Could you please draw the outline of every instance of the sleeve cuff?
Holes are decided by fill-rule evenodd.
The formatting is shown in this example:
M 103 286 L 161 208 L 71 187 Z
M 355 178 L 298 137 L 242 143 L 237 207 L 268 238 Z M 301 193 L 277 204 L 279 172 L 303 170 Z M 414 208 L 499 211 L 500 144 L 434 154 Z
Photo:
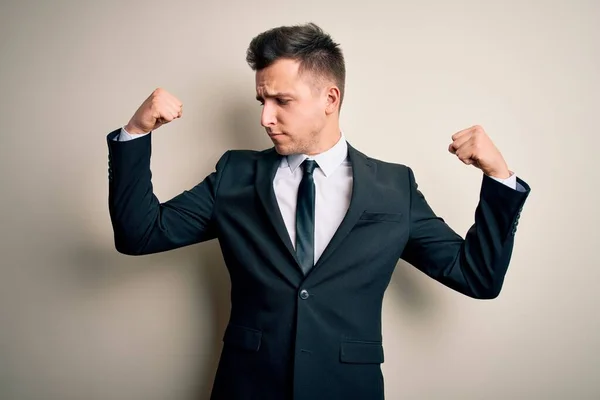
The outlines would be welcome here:
M 151 132 L 140 134 L 133 135 L 129 133 L 125 130 L 125 127 L 122 127 L 120 131 L 119 135 L 115 136 L 116 137 L 112 140 L 119 141 L 126 141 L 133 140 L 147 135 Z
M 513 190 L 517 190 L 517 177 L 515 173 L 511 171 L 510 170 L 510 175 L 509 177 L 504 179 L 491 176 L 487 175 L 491 178 L 513 189 Z

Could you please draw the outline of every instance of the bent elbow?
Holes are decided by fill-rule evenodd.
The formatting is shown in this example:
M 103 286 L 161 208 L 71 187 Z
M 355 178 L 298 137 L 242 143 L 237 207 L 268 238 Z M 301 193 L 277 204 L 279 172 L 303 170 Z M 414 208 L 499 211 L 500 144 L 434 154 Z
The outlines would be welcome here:
M 492 282 L 491 284 L 479 290 L 473 292 L 471 297 L 481 300 L 489 300 L 496 299 L 500 295 L 502 288 L 503 282 Z
M 144 254 L 142 247 L 136 245 L 130 240 L 121 239 L 115 238 L 114 243 L 115 249 L 120 253 L 125 255 L 134 256 L 138 256 Z

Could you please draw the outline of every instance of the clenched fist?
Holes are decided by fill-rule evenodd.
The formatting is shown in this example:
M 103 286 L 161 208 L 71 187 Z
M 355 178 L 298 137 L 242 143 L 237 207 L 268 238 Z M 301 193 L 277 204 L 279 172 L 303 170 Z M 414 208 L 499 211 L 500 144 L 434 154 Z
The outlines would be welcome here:
M 181 101 L 163 89 L 157 88 L 142 104 L 138 109 L 125 127 L 126 131 L 131 134 L 140 134 L 149 132 L 157 129 L 161 126 L 174 120 L 182 116 L 182 105 Z
M 456 133 L 452 137 L 453 142 L 449 146 L 448 150 L 459 158 L 464 163 L 468 165 L 473 165 L 483 171 L 486 175 L 504 179 L 510 177 L 510 172 L 506 163 L 502 155 L 493 143 L 481 126 L 476 125 Z

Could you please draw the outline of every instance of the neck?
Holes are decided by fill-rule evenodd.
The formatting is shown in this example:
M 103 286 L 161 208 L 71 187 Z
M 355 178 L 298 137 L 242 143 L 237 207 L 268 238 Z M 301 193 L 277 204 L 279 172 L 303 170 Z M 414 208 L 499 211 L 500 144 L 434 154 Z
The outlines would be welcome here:
M 341 134 L 339 126 L 339 122 L 336 120 L 335 122 L 326 125 L 319 135 L 319 140 L 315 144 L 314 148 L 306 154 L 312 156 L 325 152 L 332 148 L 341 138 Z

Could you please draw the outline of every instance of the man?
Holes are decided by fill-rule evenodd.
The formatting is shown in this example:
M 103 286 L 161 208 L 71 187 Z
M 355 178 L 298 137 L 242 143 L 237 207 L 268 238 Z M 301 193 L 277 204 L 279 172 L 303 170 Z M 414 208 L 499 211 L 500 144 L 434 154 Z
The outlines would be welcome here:
M 481 127 L 475 126 L 454 134 L 449 150 L 463 162 L 481 169 L 484 175 L 474 224 L 463 239 L 431 210 L 418 188 L 411 168 L 373 159 L 353 148 L 340 132 L 339 114 L 344 94 L 345 65 L 339 46 L 315 24 L 299 26 L 281 27 L 262 33 L 251 41 L 247 54 L 248 63 L 256 73 L 256 94 L 263 107 L 260 120 L 275 147 L 262 151 L 227 151 L 218 162 L 215 170 L 198 185 L 162 204 L 153 194 L 150 169 L 151 131 L 182 116 L 182 102 L 161 88 L 152 92 L 125 127 L 109 134 L 109 206 L 116 248 L 121 253 L 132 255 L 151 254 L 218 238 L 231 279 L 231 313 L 212 393 L 212 399 L 299 399 L 382 399 L 385 393 L 380 365 L 384 359 L 381 332 L 382 297 L 400 257 L 448 287 L 475 298 L 488 299 L 498 296 L 510 260 L 518 218 L 530 190 L 527 184 L 510 172 L 503 158 Z

